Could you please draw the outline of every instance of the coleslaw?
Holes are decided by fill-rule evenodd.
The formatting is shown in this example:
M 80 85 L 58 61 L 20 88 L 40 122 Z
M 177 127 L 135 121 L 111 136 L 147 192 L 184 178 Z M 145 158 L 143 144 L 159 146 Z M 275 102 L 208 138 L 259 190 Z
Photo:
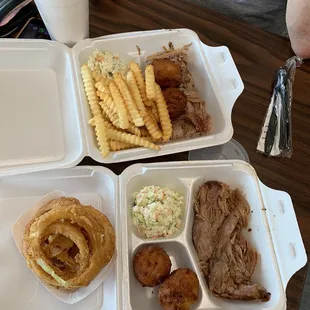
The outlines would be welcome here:
M 137 193 L 134 194 L 135 200 L 131 211 L 133 223 L 137 228 L 139 232 L 148 238 L 167 237 L 173 235 L 179 230 L 181 223 L 181 218 L 183 201 L 183 197 L 176 192 L 166 187 L 162 187 L 154 185 L 150 185 L 143 188 Z

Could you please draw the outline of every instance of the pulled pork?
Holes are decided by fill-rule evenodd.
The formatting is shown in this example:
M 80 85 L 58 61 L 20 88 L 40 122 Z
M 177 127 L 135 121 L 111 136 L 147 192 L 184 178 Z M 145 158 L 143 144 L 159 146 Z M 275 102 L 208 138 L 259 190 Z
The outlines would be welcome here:
M 147 62 L 149 63 L 155 60 L 167 59 L 179 65 L 181 69 L 182 79 L 179 89 L 187 96 L 187 105 L 184 114 L 172 122 L 173 130 L 172 140 L 187 138 L 191 138 L 207 134 L 211 131 L 211 118 L 205 109 L 205 102 L 200 97 L 195 87 L 192 76 L 187 67 L 188 57 L 187 52 L 191 44 L 186 45 L 179 49 L 174 49 L 173 45 L 169 42 L 169 50 L 165 46 L 163 51 L 152 55 L 147 58 Z
M 193 227 L 193 242 L 199 258 L 201 268 L 209 287 L 210 291 L 216 296 L 230 299 L 243 300 L 256 300 L 267 301 L 270 299 L 270 295 L 265 288 L 257 284 L 252 284 L 252 276 L 257 265 L 258 253 L 244 237 L 242 231 L 248 224 L 248 218 L 250 210 L 250 206 L 242 194 L 238 189 L 234 190 L 230 189 L 225 183 L 215 182 L 208 182 L 202 185 L 197 195 L 195 206 L 195 217 Z

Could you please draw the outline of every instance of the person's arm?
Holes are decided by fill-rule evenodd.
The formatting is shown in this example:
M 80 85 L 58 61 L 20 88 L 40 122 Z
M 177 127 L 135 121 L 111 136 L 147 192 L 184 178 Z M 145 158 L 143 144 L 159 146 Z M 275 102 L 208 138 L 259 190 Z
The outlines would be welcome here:
M 291 42 L 292 47 L 297 56 L 304 58 L 310 58 L 310 0 L 288 0 L 287 6 L 286 19 L 287 26 L 289 35 Z

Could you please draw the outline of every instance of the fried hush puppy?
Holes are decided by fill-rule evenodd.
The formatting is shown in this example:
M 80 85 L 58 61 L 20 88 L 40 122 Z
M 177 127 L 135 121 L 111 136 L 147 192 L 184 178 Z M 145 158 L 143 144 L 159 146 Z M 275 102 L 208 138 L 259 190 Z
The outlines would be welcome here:
M 199 284 L 197 276 L 194 272 L 187 268 L 181 268 L 172 272 L 168 278 L 160 285 L 159 290 L 159 299 L 160 303 L 164 310 L 189 310 L 191 305 L 197 301 L 199 296 Z
M 177 88 L 167 88 L 163 90 L 163 94 L 166 101 L 170 117 L 173 120 L 178 118 L 184 113 L 187 103 L 187 98 L 185 94 L 180 90 Z
M 135 275 L 137 279 L 143 286 L 154 287 L 160 284 L 169 276 L 171 268 L 171 262 L 169 257 L 165 251 L 161 248 L 157 246 L 148 246 L 148 247 L 140 249 L 135 256 L 133 262 L 133 267 Z
M 159 84 L 162 88 L 173 87 L 178 87 L 180 84 L 182 79 L 181 70 L 180 66 L 169 60 L 165 59 L 160 59 L 162 60 L 153 60 L 152 64 L 154 68 L 155 79 L 157 84 Z

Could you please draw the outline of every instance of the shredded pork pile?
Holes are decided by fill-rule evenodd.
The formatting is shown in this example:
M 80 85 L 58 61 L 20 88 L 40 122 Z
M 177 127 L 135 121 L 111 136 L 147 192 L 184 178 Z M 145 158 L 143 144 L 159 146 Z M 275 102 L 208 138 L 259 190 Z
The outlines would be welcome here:
M 184 92 L 187 97 L 187 105 L 184 114 L 180 117 L 172 122 L 173 130 L 172 140 L 187 138 L 191 138 L 207 134 L 211 131 L 211 118 L 205 110 L 205 102 L 200 97 L 194 85 L 194 82 L 192 76 L 187 67 L 188 57 L 187 52 L 191 44 L 186 45 L 179 49 L 174 49 L 173 45 L 170 42 L 169 49 L 164 47 L 164 51 L 152 55 L 147 58 L 147 62 L 151 62 L 155 60 L 166 59 L 172 61 L 180 66 L 182 75 L 182 81 L 179 89 Z
M 225 184 L 218 182 L 206 182 L 199 190 L 194 208 L 195 210 L 195 218 L 193 226 L 193 242 L 199 258 L 201 267 L 211 292 L 216 296 L 230 299 L 245 300 L 258 300 L 267 301 L 270 299 L 270 295 L 265 288 L 257 284 L 251 284 L 251 280 L 257 263 L 257 252 L 243 236 L 242 231 L 248 224 L 248 217 L 250 210 L 249 205 L 245 198 L 238 189 L 232 190 Z

